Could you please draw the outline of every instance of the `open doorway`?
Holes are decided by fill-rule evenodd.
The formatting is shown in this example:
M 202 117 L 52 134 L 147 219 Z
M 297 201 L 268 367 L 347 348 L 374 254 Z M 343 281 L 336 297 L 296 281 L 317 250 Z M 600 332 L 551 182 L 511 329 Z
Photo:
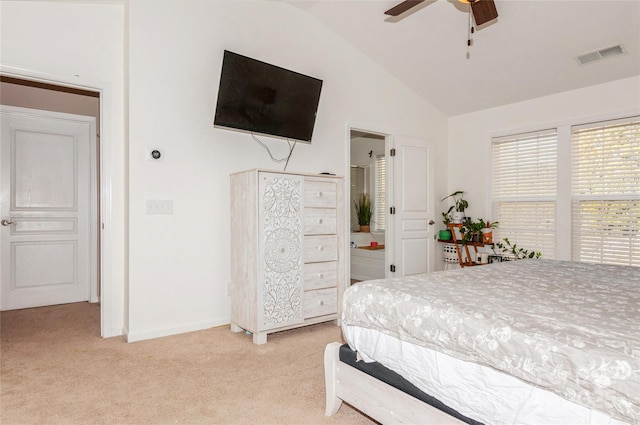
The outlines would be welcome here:
M 29 124 L 36 126 L 32 131 L 29 126 L 23 129 L 25 143 L 21 141 L 22 164 L 31 164 L 36 172 L 42 166 L 56 163 L 64 169 L 64 156 L 53 153 L 53 146 L 61 147 L 69 155 L 65 158 L 82 157 L 88 162 L 72 172 L 62 173 L 69 179 L 59 178 L 55 181 L 58 186 L 64 181 L 70 181 L 71 186 L 86 185 L 87 201 L 71 200 L 65 208 L 49 206 L 46 212 L 65 216 L 57 220 L 47 216 L 43 219 L 52 229 L 37 229 L 42 232 L 49 230 L 51 234 L 45 242 L 40 241 L 38 246 L 48 248 L 53 255 L 50 264 L 60 271 L 59 276 L 47 280 L 50 270 L 36 271 L 33 266 L 41 267 L 42 261 L 29 261 L 29 276 L 21 276 L 37 282 L 44 281 L 53 282 L 49 290 L 55 289 L 53 283 L 60 287 L 66 282 L 68 287 L 77 286 L 73 278 L 76 274 L 64 270 L 75 270 L 76 266 L 64 268 L 56 262 L 59 256 L 72 265 L 77 261 L 76 251 L 85 260 L 80 264 L 87 264 L 87 276 L 81 280 L 89 279 L 89 292 L 77 291 L 72 295 L 64 294 L 57 298 L 50 296 L 35 298 L 31 305 L 28 298 L 21 298 L 19 303 L 6 308 L 24 308 L 63 303 L 68 299 L 81 300 L 97 303 L 100 298 L 100 234 L 98 230 L 101 226 L 100 213 L 100 134 L 100 92 L 64 86 L 3 75 L 0 79 L 0 105 L 17 108 L 16 115 L 29 110 Z M 44 143 L 48 138 L 42 128 L 43 123 L 55 123 L 58 127 L 62 121 L 59 116 L 70 116 L 85 117 L 87 122 L 93 122 L 87 134 L 86 145 L 81 138 L 74 138 L 76 129 L 70 130 L 69 136 L 59 129 L 54 138 L 56 142 Z M 88 246 L 81 245 L 72 238 L 64 243 L 68 250 L 67 256 L 50 241 L 56 231 L 71 234 L 85 235 L 80 240 L 88 240 Z M 5 230 L 19 236 L 20 231 L 34 235 L 37 231 L 24 226 L 37 222 L 26 218 L 24 222 Z M 88 224 L 80 226 L 81 220 L 74 218 L 72 212 L 86 212 Z M 93 153 L 79 156 L 72 146 L 77 146 Z M 30 152 L 40 154 L 32 160 L 25 156 L 28 145 L 33 148 Z M 61 177 L 60 173 L 42 171 L 39 175 L 42 181 L 48 174 Z M 60 193 L 70 193 L 70 199 L 75 197 L 75 189 L 66 191 L 60 188 Z M 68 224 L 69 228 L 54 228 L 57 223 Z M 42 152 L 34 148 L 41 145 L 47 148 Z M 71 168 L 75 167 L 75 162 L 70 160 Z M 77 140 L 72 145 L 66 140 Z M 53 157 L 57 161 L 45 161 Z M 37 138 L 30 134 L 41 134 Z M 3 252 L 3 258 L 7 258 L 7 253 Z
M 386 257 L 385 248 L 388 234 L 387 211 L 387 174 L 386 139 L 384 135 L 350 129 L 350 185 L 349 189 L 350 211 L 350 273 L 351 283 L 364 280 L 384 278 L 386 269 Z M 372 206 L 368 211 L 367 205 Z M 369 215 L 371 220 L 366 220 Z

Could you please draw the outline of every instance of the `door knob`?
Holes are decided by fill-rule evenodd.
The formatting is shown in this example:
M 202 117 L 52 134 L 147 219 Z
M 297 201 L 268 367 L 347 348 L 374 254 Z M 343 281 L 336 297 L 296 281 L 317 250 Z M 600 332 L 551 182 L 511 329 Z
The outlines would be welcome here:
M 6 219 L 2 219 L 0 222 L 1 225 L 2 223 L 2 226 L 8 226 L 12 224 L 17 224 L 14 222 Z
M 431 225 L 435 224 L 435 221 L 433 220 L 429 220 L 428 224 Z

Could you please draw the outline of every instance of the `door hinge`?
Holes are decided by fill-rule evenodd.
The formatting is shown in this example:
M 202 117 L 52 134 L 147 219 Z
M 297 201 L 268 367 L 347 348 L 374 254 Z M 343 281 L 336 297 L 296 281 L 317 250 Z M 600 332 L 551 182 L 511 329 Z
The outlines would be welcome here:
M 396 213 L 396 211 L 395 207 L 390 207 L 390 214 L 392 215 Z
M 390 154 L 388 154 L 392 157 L 396 156 L 396 150 L 397 149 L 393 148 L 390 150 Z
M 393 265 L 390 265 L 390 270 L 391 272 L 395 272 L 396 270 L 396 269 L 395 265 L 391 264 Z

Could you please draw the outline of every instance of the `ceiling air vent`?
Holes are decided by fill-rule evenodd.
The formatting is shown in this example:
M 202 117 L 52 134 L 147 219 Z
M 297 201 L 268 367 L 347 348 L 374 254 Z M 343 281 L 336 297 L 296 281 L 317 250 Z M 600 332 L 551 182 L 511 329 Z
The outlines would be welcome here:
M 620 55 L 625 52 L 621 44 L 613 46 L 586 53 L 577 57 L 577 60 L 583 65 L 588 63 L 605 59 Z

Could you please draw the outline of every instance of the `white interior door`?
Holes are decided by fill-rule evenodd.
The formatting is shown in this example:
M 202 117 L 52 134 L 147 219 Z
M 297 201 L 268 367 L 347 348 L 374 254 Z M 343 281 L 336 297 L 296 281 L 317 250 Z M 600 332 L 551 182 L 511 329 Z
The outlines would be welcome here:
M 2 106 L 0 164 L 1 216 L 0 309 L 6 310 L 83 301 L 88 301 L 92 285 L 97 287 L 96 259 L 92 231 L 92 214 L 94 210 L 91 187 L 95 187 L 95 173 L 91 171 L 95 160 L 95 118 Z
M 390 216 L 393 223 L 393 249 L 391 263 L 396 269 L 390 276 L 403 276 L 429 272 L 433 270 L 433 256 L 434 242 L 433 235 L 434 213 L 433 197 L 434 193 L 434 173 L 433 147 L 426 140 L 397 136 L 394 139 L 395 156 L 391 157 L 393 169 L 392 174 L 393 197 L 392 204 L 396 213 Z

